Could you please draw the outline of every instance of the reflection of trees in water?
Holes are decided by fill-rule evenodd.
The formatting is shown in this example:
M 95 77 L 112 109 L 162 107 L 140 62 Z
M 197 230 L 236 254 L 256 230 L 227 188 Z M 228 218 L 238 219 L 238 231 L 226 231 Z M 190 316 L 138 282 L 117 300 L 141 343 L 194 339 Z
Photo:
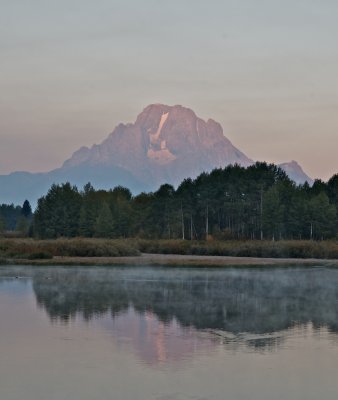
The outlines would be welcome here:
M 108 312 L 114 317 L 117 313 L 123 313 L 131 304 L 139 314 L 150 310 L 162 321 L 167 322 L 175 317 L 182 326 L 192 326 L 198 329 L 222 330 L 236 334 L 243 332 L 259 334 L 270 333 L 287 329 L 297 324 L 312 323 L 314 327 L 327 326 L 331 331 L 338 332 L 338 271 L 321 269 L 299 270 L 284 269 L 264 270 L 191 270 L 119 268 L 106 269 L 102 268 L 94 270 L 78 269 L 44 269 L 34 274 L 33 285 L 38 304 L 44 307 L 52 319 L 68 320 L 79 313 L 86 319 Z

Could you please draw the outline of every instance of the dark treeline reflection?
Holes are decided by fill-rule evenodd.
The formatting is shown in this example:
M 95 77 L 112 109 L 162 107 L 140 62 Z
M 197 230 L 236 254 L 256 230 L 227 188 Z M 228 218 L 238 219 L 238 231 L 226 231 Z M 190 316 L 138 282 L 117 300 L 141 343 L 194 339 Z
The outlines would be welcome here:
M 152 312 L 160 321 L 169 322 L 174 318 L 183 326 L 199 329 L 221 330 L 235 334 L 242 333 L 262 334 L 277 332 L 301 324 L 312 323 L 315 328 L 326 327 L 332 332 L 338 332 L 338 271 L 327 269 L 277 269 L 205 270 L 178 270 L 142 268 L 56 269 L 40 269 L 33 274 L 33 286 L 38 305 L 44 308 L 52 319 L 67 321 L 80 314 L 86 320 L 108 313 L 114 318 L 132 307 L 139 313 Z

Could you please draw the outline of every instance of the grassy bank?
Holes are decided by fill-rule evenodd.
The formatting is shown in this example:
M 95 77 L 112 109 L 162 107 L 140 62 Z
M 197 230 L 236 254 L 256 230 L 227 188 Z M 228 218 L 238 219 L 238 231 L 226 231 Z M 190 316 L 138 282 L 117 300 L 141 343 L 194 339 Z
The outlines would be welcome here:
M 174 240 L 137 240 L 137 247 L 142 253 L 163 254 L 200 255 L 220 256 L 241 257 L 270 258 L 301 258 L 330 259 L 338 259 L 338 241 L 242 241 L 211 241 L 205 242 Z
M 119 266 L 123 265 L 130 266 L 159 266 L 182 267 L 210 267 L 214 268 L 219 267 L 243 267 L 247 268 L 278 267 L 309 267 L 313 266 L 338 267 L 338 259 L 334 260 L 277 258 L 232 257 L 226 256 L 208 256 L 161 254 L 143 254 L 139 256 L 107 257 L 54 257 L 51 259 L 36 259 L 32 260 L 26 259 L 8 259 L 1 264 L 9 265 L 60 266 Z
M 169 261 L 169 257 L 155 258 L 148 258 L 148 262 L 161 263 L 198 262 L 198 255 L 201 262 L 205 261 L 209 264 L 213 263 L 212 256 L 219 256 L 231 258 L 236 265 L 236 259 L 243 258 L 254 258 L 258 264 L 262 259 L 299 259 L 338 260 L 338 241 L 235 241 L 210 241 L 206 242 L 174 240 L 154 240 L 132 239 L 120 240 L 86 239 L 78 238 L 76 239 L 40 240 L 26 239 L 0 239 L 0 264 L 11 262 L 16 263 L 24 260 L 24 263 L 44 263 L 55 264 L 60 263 L 72 265 L 77 263 L 114 264 L 122 262 L 124 258 L 131 257 L 125 262 L 138 263 L 147 262 L 145 258 L 138 260 L 141 253 L 157 255 L 173 255 L 190 256 L 186 258 L 172 257 L 173 261 Z M 223 262 L 229 262 L 225 258 Z M 219 259 L 218 263 L 223 263 Z
M 135 242 L 123 240 L 86 239 L 68 239 L 46 240 L 20 239 L 4 239 L 0 241 L 0 259 L 26 259 L 30 260 L 43 259 L 51 259 L 54 257 L 112 257 L 135 256 L 140 254 Z

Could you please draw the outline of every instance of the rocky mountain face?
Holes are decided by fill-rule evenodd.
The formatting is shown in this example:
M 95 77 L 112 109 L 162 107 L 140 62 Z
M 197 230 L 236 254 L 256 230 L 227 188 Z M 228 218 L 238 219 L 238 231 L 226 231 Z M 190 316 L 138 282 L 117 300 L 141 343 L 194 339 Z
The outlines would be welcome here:
M 63 168 L 85 165 L 95 166 L 102 165 L 119 167 L 132 173 L 139 181 L 143 182 L 148 186 L 155 187 L 164 182 L 178 184 L 186 177 L 195 177 L 203 171 L 209 171 L 216 167 L 237 163 L 243 166 L 249 166 L 253 161 L 236 148 L 224 135 L 220 124 L 210 119 L 206 122 L 196 116 L 192 110 L 179 106 L 169 106 L 157 104 L 146 107 L 133 124 L 121 124 L 100 144 L 90 148 L 83 147 L 73 154 L 71 158 L 64 163 Z
M 102 143 L 91 147 L 83 147 L 74 153 L 71 158 L 64 162 L 62 167 L 46 173 L 36 173 L 18 172 L 7 175 L 0 176 L 0 203 L 22 203 L 27 197 L 34 205 L 38 197 L 44 194 L 53 183 L 60 183 L 68 181 L 80 187 L 89 181 L 97 188 L 108 189 L 118 185 L 126 186 L 136 193 L 143 191 L 155 190 L 163 183 L 179 184 L 184 178 L 195 177 L 202 172 L 236 163 L 243 166 L 248 166 L 254 162 L 233 145 L 224 135 L 220 124 L 211 119 L 205 121 L 197 117 L 192 110 L 178 105 L 170 106 L 159 104 L 154 104 L 146 107 L 133 124 L 119 124 L 109 136 Z M 298 183 L 312 182 L 296 162 L 292 162 L 279 165 Z

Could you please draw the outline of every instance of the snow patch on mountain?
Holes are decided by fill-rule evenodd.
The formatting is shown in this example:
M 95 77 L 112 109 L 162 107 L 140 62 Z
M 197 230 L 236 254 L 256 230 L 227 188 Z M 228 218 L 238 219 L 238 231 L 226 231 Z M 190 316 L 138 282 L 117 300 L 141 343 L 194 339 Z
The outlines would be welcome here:
M 158 141 L 163 127 L 169 115 L 169 112 L 162 114 L 161 118 L 157 131 L 153 134 L 150 133 L 150 141 L 152 144 L 156 144 Z

